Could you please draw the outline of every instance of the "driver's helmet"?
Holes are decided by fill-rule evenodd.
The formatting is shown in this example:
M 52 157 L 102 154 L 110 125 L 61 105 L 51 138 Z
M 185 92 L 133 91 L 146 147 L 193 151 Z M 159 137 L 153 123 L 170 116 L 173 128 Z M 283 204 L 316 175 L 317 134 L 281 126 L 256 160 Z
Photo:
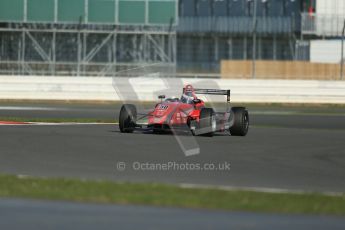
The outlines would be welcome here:
M 181 97 L 181 102 L 184 103 L 192 104 L 194 99 L 193 88 L 191 86 L 187 86 L 184 90 L 184 91 Z

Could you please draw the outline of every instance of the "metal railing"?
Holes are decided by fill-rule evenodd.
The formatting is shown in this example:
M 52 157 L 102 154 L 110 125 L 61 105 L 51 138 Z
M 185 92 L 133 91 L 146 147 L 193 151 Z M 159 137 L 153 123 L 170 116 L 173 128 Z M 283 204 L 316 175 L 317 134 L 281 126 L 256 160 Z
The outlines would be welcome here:
M 127 63 L 123 62 L 111 63 L 83 63 L 79 64 L 71 62 L 64 62 L 50 63 L 39 61 L 27 61 L 22 63 L 17 61 L 0 61 L 0 75 L 40 76 L 82 76 L 86 77 L 88 76 L 92 77 L 115 76 L 129 77 L 145 75 L 149 75 L 155 73 L 159 73 L 163 77 L 171 77 L 175 76 L 175 65 L 170 63 Z
M 320 14 L 316 14 L 302 13 L 302 23 L 301 21 L 302 27 L 301 27 L 303 35 L 304 34 L 314 35 L 321 36 L 341 36 L 345 17 L 344 15 L 338 15 Z

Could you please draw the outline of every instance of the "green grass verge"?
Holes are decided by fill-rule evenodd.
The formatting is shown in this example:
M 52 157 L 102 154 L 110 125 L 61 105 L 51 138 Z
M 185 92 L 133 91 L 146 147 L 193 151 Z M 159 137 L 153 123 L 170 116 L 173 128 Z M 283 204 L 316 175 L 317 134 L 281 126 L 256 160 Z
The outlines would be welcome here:
M 37 118 L 17 117 L 0 117 L 0 121 L 22 122 L 40 122 L 59 123 L 69 122 L 82 123 L 115 123 L 118 121 L 115 119 L 107 119 L 87 118 Z
M 157 206 L 210 209 L 240 211 L 279 213 L 312 214 L 316 214 L 345 215 L 345 195 L 341 196 L 331 196 L 319 194 L 313 194 L 269 193 L 245 191 L 229 191 L 213 189 L 206 189 L 182 188 L 170 185 L 154 184 L 145 184 L 117 183 L 106 181 L 84 181 L 73 179 L 55 179 L 33 178 L 28 177 L 20 178 L 16 176 L 6 175 L 0 175 L 0 197 L 30 198 L 39 199 L 59 200 L 83 202 L 90 202 L 120 204 L 152 205 Z

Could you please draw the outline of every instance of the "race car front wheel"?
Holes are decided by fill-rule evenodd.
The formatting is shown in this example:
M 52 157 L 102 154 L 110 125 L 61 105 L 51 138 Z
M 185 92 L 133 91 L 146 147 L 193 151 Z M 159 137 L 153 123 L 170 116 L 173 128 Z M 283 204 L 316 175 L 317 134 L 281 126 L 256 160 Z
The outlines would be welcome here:
M 247 132 L 248 134 L 249 126 L 249 115 L 247 110 L 243 107 L 233 107 L 231 110 L 233 122 L 233 124 L 230 128 L 230 134 L 233 136 L 246 136 Z
M 207 136 L 212 137 L 214 133 L 216 130 L 216 119 L 214 111 L 212 108 L 203 108 L 200 112 L 200 118 L 198 134 L 203 136 Z
M 124 133 L 131 133 L 134 131 L 136 124 L 137 115 L 137 111 L 135 105 L 129 104 L 125 104 L 123 105 L 122 105 L 119 116 L 119 127 L 121 132 Z

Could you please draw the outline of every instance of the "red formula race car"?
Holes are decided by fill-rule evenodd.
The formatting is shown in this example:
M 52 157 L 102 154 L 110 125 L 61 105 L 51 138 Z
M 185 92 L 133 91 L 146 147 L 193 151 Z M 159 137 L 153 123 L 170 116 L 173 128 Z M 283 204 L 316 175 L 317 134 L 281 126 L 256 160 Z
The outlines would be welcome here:
M 147 131 L 151 131 L 155 133 L 161 133 L 165 131 L 187 131 L 195 135 L 213 136 L 214 132 L 222 132 L 237 136 L 244 136 L 248 133 L 249 125 L 249 114 L 245 107 L 230 107 L 230 90 L 204 89 L 194 89 L 191 85 L 187 85 L 183 90 L 182 98 L 167 98 L 166 100 L 164 95 L 159 96 L 161 102 L 156 104 L 155 108 L 151 111 L 145 114 L 138 114 L 137 111 L 136 106 L 131 104 L 124 104 L 121 108 L 119 116 L 119 127 L 121 132 L 126 133 L 130 133 L 136 130 Z M 198 94 L 217 95 L 227 95 L 227 104 L 225 112 L 217 112 L 212 108 L 207 108 L 203 100 L 199 99 L 196 95 Z M 145 124 L 139 122 L 146 120 Z

